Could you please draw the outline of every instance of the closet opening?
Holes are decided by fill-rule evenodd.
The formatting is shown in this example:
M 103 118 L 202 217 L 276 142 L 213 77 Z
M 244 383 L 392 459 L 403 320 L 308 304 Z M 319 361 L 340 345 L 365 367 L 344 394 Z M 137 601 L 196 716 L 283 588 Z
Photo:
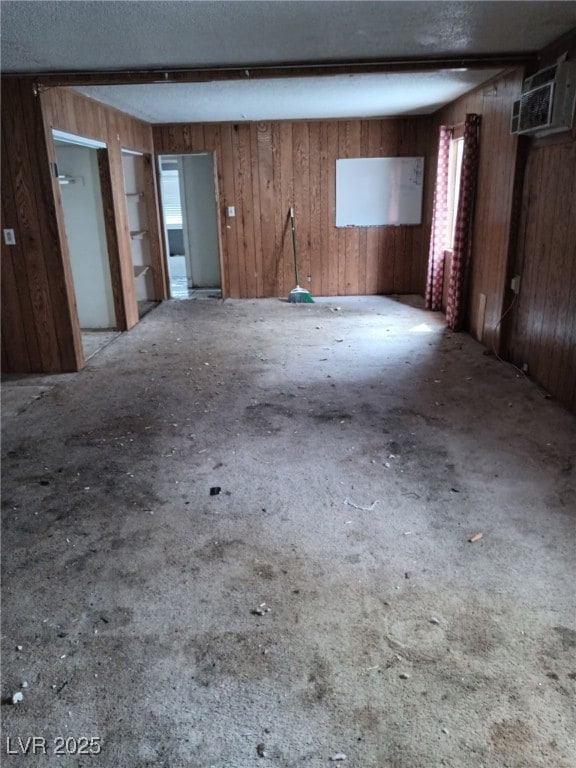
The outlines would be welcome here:
M 145 155 L 138 151 L 122 148 L 122 157 L 128 226 L 130 237 L 136 296 L 138 307 L 138 314 L 140 319 L 152 309 L 158 305 L 154 281 L 154 269 L 150 243 L 149 220 L 149 213 L 146 200 L 146 176 Z
M 89 359 L 119 335 L 118 324 L 115 308 L 101 184 L 101 167 L 107 160 L 107 148 L 105 143 L 57 130 L 52 130 L 56 154 L 58 179 L 63 210 L 66 236 L 70 258 L 73 285 L 81 334 L 84 358 Z

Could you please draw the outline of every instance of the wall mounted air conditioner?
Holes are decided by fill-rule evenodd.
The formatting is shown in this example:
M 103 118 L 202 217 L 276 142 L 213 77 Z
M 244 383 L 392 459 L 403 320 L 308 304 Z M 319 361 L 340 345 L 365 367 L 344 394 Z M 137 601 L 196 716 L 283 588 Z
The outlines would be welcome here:
M 511 121 L 511 133 L 538 136 L 542 136 L 561 131 L 569 130 L 573 127 L 576 98 L 576 61 L 563 61 L 536 73 L 524 81 L 520 99 L 514 103 Z

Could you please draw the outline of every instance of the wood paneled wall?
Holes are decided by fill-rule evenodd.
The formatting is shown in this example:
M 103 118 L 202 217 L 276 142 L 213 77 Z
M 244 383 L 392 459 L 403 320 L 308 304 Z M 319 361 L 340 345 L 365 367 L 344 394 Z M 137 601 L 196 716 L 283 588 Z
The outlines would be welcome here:
M 41 96 L 44 119 L 47 133 L 54 128 L 101 141 L 107 144 L 108 169 L 110 198 L 110 209 L 107 213 L 107 224 L 116 229 L 117 253 L 111 253 L 114 270 L 121 282 L 115 287 L 120 295 L 117 305 L 122 308 L 117 319 L 120 331 L 128 329 L 138 322 L 139 318 L 133 271 L 131 243 L 126 202 L 121 148 L 153 154 L 152 130 L 150 125 L 117 110 L 101 104 L 67 88 L 52 88 L 44 91 Z M 163 261 L 163 243 L 158 226 L 154 226 L 148 234 L 150 247 L 154 284 L 158 291 L 154 298 L 161 299 L 167 297 Z M 153 187 L 152 194 L 147 190 L 147 203 L 157 201 L 155 173 L 151 172 L 149 182 Z M 153 224 L 158 222 L 156 207 L 150 219 Z M 58 188 L 55 193 L 57 206 L 61 205 Z
M 480 162 L 473 232 L 472 257 L 467 314 L 467 327 L 474 336 L 490 347 L 500 348 L 500 319 L 503 315 L 511 248 L 514 243 L 518 213 L 516 209 L 517 195 L 517 137 L 510 135 L 510 119 L 513 102 L 519 97 L 523 76 L 523 69 L 516 69 L 465 95 L 434 115 L 435 125 L 431 151 L 437 152 L 438 132 L 440 124 L 457 125 L 463 121 L 466 113 L 481 114 L 480 141 Z
M 149 124 L 111 107 L 105 105 L 67 88 L 41 88 L 41 99 L 45 121 L 48 126 L 89 138 L 107 142 L 109 151 L 113 146 L 123 147 L 150 154 L 153 150 L 151 128 Z
M 455 124 L 463 120 L 466 112 L 477 112 L 482 116 L 481 133 L 480 170 L 474 226 L 473 258 L 468 313 L 468 328 L 482 342 L 519 366 L 526 364 L 530 375 L 568 408 L 576 412 L 576 138 L 572 132 L 542 140 L 512 137 L 508 132 L 512 103 L 520 94 L 523 71 L 518 69 L 457 100 L 436 115 L 434 133 L 440 124 Z M 520 291 L 516 301 L 510 287 L 510 278 L 516 274 L 521 276 Z M 554 56 L 567 49 L 572 59 L 576 50 L 564 40 Z M 544 57 L 539 66 L 552 63 Z M 483 295 L 486 309 L 483 320 Z
M 509 317 L 506 354 L 517 366 L 528 365 L 528 375 L 540 383 L 567 408 L 576 412 L 576 125 L 573 130 L 537 139 L 525 139 L 527 160 L 523 187 L 522 212 L 513 271 L 521 277 L 520 291 Z M 562 54 L 567 53 L 569 60 L 576 60 L 576 31 L 569 34 L 541 53 L 539 67 L 550 66 Z
M 518 257 L 515 270 L 521 275 L 521 285 L 514 313 L 509 344 L 510 356 L 518 366 L 527 365 L 529 374 L 570 409 L 576 411 L 576 141 L 570 138 L 564 142 L 531 149 L 528 160 L 525 177 L 522 218 L 518 242 Z
M 2 228 L 15 229 L 16 246 L 6 246 L 2 241 L 2 364 L 4 372 L 61 372 L 78 370 L 84 363 L 58 183 L 50 173 L 50 163 L 56 161 L 51 133 L 52 127 L 107 142 L 109 185 L 112 200 L 108 216 L 116 228 L 118 254 L 111 254 L 111 259 L 116 258 L 122 279 L 121 286 L 122 295 L 115 305 L 123 308 L 123 315 L 118 318 L 120 329 L 128 328 L 138 321 L 127 221 L 120 148 L 127 147 L 149 153 L 153 151 L 151 128 L 147 124 L 90 100 L 67 89 L 49 89 L 38 95 L 32 78 L 5 78 L 2 82 Z M 156 248 L 158 263 L 162 261 L 162 246 L 158 232 Z
M 80 336 L 72 289 L 69 259 L 62 259 L 58 225 L 40 102 L 30 80 L 8 79 L 2 83 L 2 228 L 14 229 L 16 244 L 9 246 L 2 241 L 2 367 L 5 372 L 61 372 L 77 370 L 83 361 Z
M 224 294 L 229 297 L 242 298 L 284 296 L 294 287 L 294 270 L 288 214 L 291 206 L 295 207 L 300 283 L 317 296 L 400 293 L 424 293 L 429 231 L 430 200 L 423 205 L 426 216 L 422 225 L 409 227 L 335 228 L 335 159 L 354 157 L 425 156 L 429 148 L 429 118 L 408 119 L 244 123 L 238 124 L 182 124 L 155 126 L 153 130 L 155 151 L 159 154 L 181 154 L 207 151 L 216 154 L 221 230 Z M 236 207 L 236 218 L 226 218 L 226 206 Z
M 48 167 L 54 159 L 50 132 L 52 127 L 107 142 L 108 163 L 104 177 L 109 193 L 110 241 L 118 243 L 116 268 L 123 289 L 115 304 L 124 307 L 126 329 L 137 321 L 121 154 L 122 146 L 151 154 L 214 152 L 217 167 L 225 295 L 233 297 L 284 296 L 294 285 L 289 208 L 295 206 L 301 281 L 315 295 L 390 293 L 424 293 L 438 125 L 460 123 L 468 111 L 482 115 L 480 169 L 475 220 L 468 323 L 469 330 L 488 346 L 529 367 L 529 373 L 569 408 L 576 410 L 576 148 L 574 134 L 550 142 L 522 141 L 508 134 L 511 108 L 520 91 L 523 73 L 518 68 L 454 102 L 431 118 L 151 126 L 66 89 L 50 89 L 37 96 L 30 78 L 6 78 L 2 85 L 2 227 L 15 229 L 16 246 L 2 245 L 2 365 L 5 372 L 72 371 L 82 366 L 83 358 L 68 257 L 62 232 L 59 188 Z M 337 158 L 426 155 L 424 215 L 421 227 L 335 228 L 335 166 Z M 520 295 L 502 327 L 500 320 L 511 299 L 508 279 L 517 272 L 522 277 Z M 159 291 L 166 285 L 160 232 L 156 233 Z M 519 186 L 524 155 L 527 159 L 523 188 Z M 228 205 L 236 206 L 236 218 L 225 217 Z

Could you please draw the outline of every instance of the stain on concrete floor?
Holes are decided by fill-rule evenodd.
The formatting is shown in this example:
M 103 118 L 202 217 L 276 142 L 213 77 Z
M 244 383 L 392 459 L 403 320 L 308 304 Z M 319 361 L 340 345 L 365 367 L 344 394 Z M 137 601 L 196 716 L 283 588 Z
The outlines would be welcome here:
M 483 354 L 483 348 L 466 335 L 447 333 L 439 315 L 422 312 L 414 300 L 348 297 L 299 306 L 277 301 L 166 302 L 98 354 L 81 374 L 29 380 L 43 395 L 3 412 L 3 725 L 2 762 L 12 766 L 238 767 L 269 764 L 286 767 L 331 765 L 330 757 L 342 751 L 350 768 L 506 767 L 539 768 L 576 766 L 574 619 L 575 420 L 511 367 Z M 21 380 L 3 385 L 9 400 Z M 16 690 L 23 693 L 22 703 L 9 703 Z

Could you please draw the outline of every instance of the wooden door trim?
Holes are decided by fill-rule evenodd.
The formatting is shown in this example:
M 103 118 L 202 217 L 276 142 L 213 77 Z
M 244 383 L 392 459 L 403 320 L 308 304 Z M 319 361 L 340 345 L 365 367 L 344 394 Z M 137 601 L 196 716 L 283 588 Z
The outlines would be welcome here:
M 110 271 L 117 330 L 123 331 L 127 330 L 127 326 L 122 281 L 116 220 L 115 215 L 108 149 L 98 149 L 97 157 L 104 218 L 106 238 Z

